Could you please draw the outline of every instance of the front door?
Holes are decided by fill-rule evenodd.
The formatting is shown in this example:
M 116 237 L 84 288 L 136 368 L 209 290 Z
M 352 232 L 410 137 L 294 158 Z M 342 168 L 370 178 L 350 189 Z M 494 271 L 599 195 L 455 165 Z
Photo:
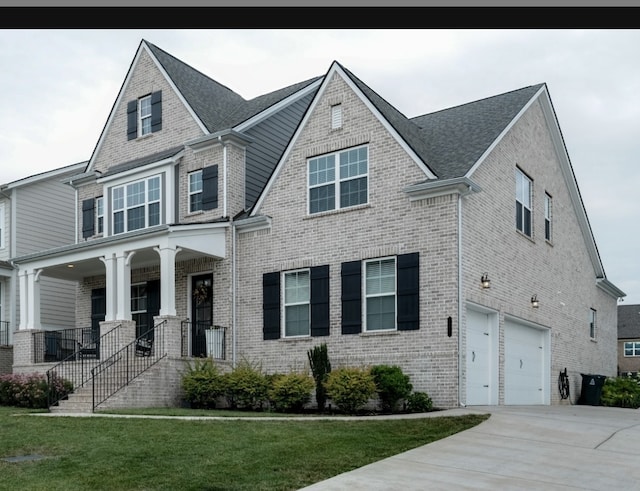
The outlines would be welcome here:
M 191 317 L 192 321 L 191 328 L 191 352 L 192 356 L 197 357 L 207 356 L 206 349 L 206 341 L 205 330 L 213 325 L 212 277 L 212 274 L 192 276 L 192 299 L 191 303 L 192 307 Z

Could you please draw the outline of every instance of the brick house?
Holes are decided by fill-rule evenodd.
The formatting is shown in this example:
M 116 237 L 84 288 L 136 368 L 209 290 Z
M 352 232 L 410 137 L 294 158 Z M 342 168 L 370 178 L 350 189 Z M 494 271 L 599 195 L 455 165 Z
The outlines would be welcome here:
M 618 375 L 626 375 L 630 373 L 636 375 L 640 372 L 640 305 L 635 304 L 631 305 L 619 305 L 618 308 Z
M 397 364 L 410 376 L 415 389 L 429 393 L 436 406 L 557 403 L 556 374 L 566 367 L 575 388 L 580 372 L 616 374 L 617 299 L 625 295 L 606 278 L 545 83 L 536 85 L 434 113 L 407 118 L 337 61 L 325 74 L 248 101 L 145 40 L 140 44 L 97 145 L 84 171 L 68 179 L 77 192 L 78 237 L 75 243 L 16 259 L 25 292 L 37 292 L 39 277 L 49 276 L 78 282 L 75 328 L 90 332 L 94 345 L 91 362 L 98 372 L 145 342 L 148 363 L 133 383 L 105 400 L 102 406 L 178 404 L 180 369 L 195 356 L 210 356 L 228 367 L 245 358 L 271 372 L 307 369 L 307 349 L 326 342 L 333 365 Z M 13 369 L 28 371 L 48 369 L 39 345 L 36 294 L 20 305 L 26 320 L 15 334 L 21 347 Z M 71 364 L 84 363 L 80 343 Z

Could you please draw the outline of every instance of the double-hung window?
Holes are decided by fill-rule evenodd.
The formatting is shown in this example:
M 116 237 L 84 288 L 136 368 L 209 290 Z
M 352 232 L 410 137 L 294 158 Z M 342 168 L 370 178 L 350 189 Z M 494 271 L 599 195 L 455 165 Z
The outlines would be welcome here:
M 138 123 L 140 130 L 140 135 L 143 136 L 152 132 L 152 127 L 151 122 L 152 118 L 151 101 L 151 95 L 139 98 L 139 108 L 138 113 L 139 119 Z
M 521 170 L 516 168 L 516 226 L 519 231 L 530 237 L 532 236 L 531 202 L 532 202 L 532 180 L 524 174 Z
M 634 341 L 636 342 L 625 342 L 624 345 L 624 356 L 627 357 L 640 357 L 640 342 Z
M 394 257 L 365 261 L 365 296 L 366 300 L 364 304 L 365 308 L 365 331 L 375 331 L 396 329 L 396 262 Z
M 192 213 L 203 209 L 202 202 L 203 185 L 202 176 L 202 170 L 188 173 L 188 184 L 189 188 L 188 192 L 189 200 L 189 212 Z
M 368 146 L 363 146 L 333 153 L 309 159 L 308 164 L 308 201 L 309 213 L 312 214 L 364 204 L 368 203 Z
M 548 242 L 552 240 L 552 199 L 549 194 L 545 193 L 545 238 Z
M 98 197 L 95 202 L 96 222 L 96 234 L 102 234 L 104 230 L 104 202 L 103 197 Z
M 297 270 L 299 271 L 284 272 L 284 337 L 306 336 L 310 335 L 310 270 Z
M 594 309 L 590 309 L 590 313 L 589 330 L 591 340 L 596 338 L 596 330 L 597 326 L 596 319 L 596 310 Z
M 161 216 L 161 180 L 159 175 L 151 177 L 116 187 L 112 189 L 112 219 L 113 235 L 149 227 L 160 224 Z

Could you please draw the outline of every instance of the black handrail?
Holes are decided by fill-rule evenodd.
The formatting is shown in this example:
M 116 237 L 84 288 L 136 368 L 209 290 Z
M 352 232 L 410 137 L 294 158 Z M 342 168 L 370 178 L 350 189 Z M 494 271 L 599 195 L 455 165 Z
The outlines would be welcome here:
M 129 344 L 107 358 L 91 370 L 92 385 L 93 389 L 92 411 L 95 411 L 97 407 L 129 384 L 136 378 L 167 355 L 164 341 L 166 320 L 165 320 L 139 336 Z
M 45 341 L 51 343 L 50 339 L 57 341 L 62 341 L 67 345 L 66 350 L 61 353 L 67 353 L 60 362 L 46 372 L 49 387 L 53 387 L 56 379 L 66 380 L 72 383 L 72 392 L 86 385 L 91 378 L 91 369 L 99 359 L 101 349 L 105 352 L 113 352 L 118 346 L 121 325 L 117 325 L 115 328 L 104 334 L 97 339 L 94 338 L 90 327 L 86 328 L 69 329 L 60 331 L 47 331 L 33 334 L 38 335 L 49 333 L 59 333 L 58 338 L 48 338 L 44 337 Z M 48 396 L 48 407 L 57 404 L 61 398 L 67 397 L 67 394 L 61 394 L 50 390 Z M 57 350 L 60 358 L 60 349 L 58 345 Z

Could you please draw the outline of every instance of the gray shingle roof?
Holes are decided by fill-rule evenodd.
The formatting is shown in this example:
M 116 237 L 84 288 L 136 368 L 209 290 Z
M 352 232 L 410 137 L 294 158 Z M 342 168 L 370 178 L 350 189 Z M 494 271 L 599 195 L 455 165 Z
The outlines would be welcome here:
M 630 305 L 618 305 L 618 339 L 627 339 L 640 338 L 640 304 L 634 304 Z

